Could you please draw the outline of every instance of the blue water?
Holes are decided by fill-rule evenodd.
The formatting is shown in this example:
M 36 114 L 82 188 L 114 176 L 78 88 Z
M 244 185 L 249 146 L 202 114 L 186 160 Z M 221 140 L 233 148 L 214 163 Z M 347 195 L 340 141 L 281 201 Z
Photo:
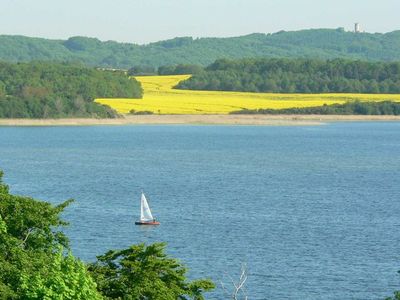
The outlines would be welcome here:
M 124 248 L 133 243 L 163 241 L 168 242 L 168 253 L 182 260 L 190 269 L 190 278 L 211 277 L 218 285 L 217 290 L 207 296 L 211 299 L 220 299 L 224 296 L 218 282 L 230 283 L 227 274 L 237 279 L 242 263 L 246 263 L 249 271 L 247 293 L 250 299 L 381 299 L 400 288 L 400 250 L 400 123 L 340 123 L 313 127 L 194 126 L 118 126 L 21 128 L 0 126 L 0 166 L 13 193 L 28 195 L 55 203 L 71 198 L 77 201 L 67 209 L 63 217 L 72 223 L 66 231 L 71 240 L 74 254 L 89 262 L 108 249 Z M 133 225 L 139 214 L 139 200 L 141 189 L 146 192 L 155 215 L 163 223 L 158 228 L 144 228 Z

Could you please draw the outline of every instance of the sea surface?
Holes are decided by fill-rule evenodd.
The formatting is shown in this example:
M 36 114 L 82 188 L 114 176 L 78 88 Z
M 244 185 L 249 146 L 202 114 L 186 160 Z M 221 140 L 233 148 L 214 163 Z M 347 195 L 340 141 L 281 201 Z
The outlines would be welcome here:
M 73 253 L 85 261 L 91 261 L 109 249 L 120 249 L 136 243 L 168 242 L 167 252 L 187 264 L 190 278 L 211 277 L 218 286 L 215 292 L 208 294 L 208 299 L 226 299 L 220 281 L 231 291 L 230 277 L 238 279 L 242 263 L 247 265 L 248 273 L 246 292 L 250 300 L 264 299 L 382 299 L 400 288 L 400 228 L 400 123 L 339 123 L 320 126 L 290 127 L 234 126 L 103 126 L 69 127 L 0 127 L 0 166 L 13 193 L 27 195 L 56 204 L 73 197 L 76 201 L 62 216 L 71 223 L 66 231 L 71 240 Z M 159 227 L 142 227 L 133 225 L 139 216 L 141 190 L 146 193 L 154 214 L 162 222 Z

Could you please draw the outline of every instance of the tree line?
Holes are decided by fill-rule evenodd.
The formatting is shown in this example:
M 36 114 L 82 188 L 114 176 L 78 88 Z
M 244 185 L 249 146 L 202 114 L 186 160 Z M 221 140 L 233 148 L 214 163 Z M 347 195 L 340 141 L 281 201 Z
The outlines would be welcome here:
M 143 244 L 133 245 L 123 250 L 111 250 L 97 257 L 97 261 L 90 263 L 85 263 L 73 256 L 69 247 L 69 241 L 61 228 L 68 224 L 59 216 L 73 200 L 66 201 L 56 206 L 28 197 L 19 196 L 11 194 L 7 185 L 2 182 L 2 174 L 0 170 L 0 299 L 14 300 L 32 300 L 53 299 L 58 300 L 142 299 L 162 300 L 167 299 L 187 299 L 200 300 L 204 299 L 204 293 L 213 289 L 215 284 L 209 279 L 190 280 L 186 278 L 187 269 L 180 261 L 165 254 L 165 244 L 159 243 L 148 245 Z
M 207 67 L 204 72 L 196 74 L 187 80 L 179 83 L 176 88 L 180 89 L 203 90 L 235 91 L 256 92 L 286 93 L 400 93 L 400 62 L 394 62 L 389 63 L 381 62 L 351 61 L 342 59 L 326 60 L 304 59 L 247 59 L 235 60 L 219 59 Z
M 177 65 L 164 65 L 157 68 L 152 66 L 146 65 L 142 65 L 134 66 L 128 70 L 128 76 L 138 76 L 161 75 L 180 75 L 193 74 L 197 74 L 203 71 L 204 69 L 202 66 L 194 64 L 179 64 Z
M 251 110 L 245 109 L 237 111 L 231 112 L 231 114 L 305 114 L 328 115 L 400 115 L 400 103 L 396 102 L 387 101 L 377 102 L 367 102 L 353 101 L 342 104 L 336 104 L 313 107 L 290 108 L 282 109 L 257 109 Z
M 120 43 L 113 41 L 102 41 L 98 39 L 78 36 L 63 40 L 54 40 L 21 36 L 0 35 L 0 60 L 12 62 L 32 61 L 36 60 L 66 62 L 79 62 L 88 66 L 127 69 L 136 65 L 148 65 L 154 67 L 165 65 L 190 64 L 197 64 L 205 66 L 220 58 L 238 59 L 248 57 L 266 57 L 293 58 L 297 57 L 326 59 L 343 58 L 355 60 L 380 61 L 400 61 L 400 54 L 398 50 L 400 42 L 400 31 L 395 31 L 383 34 L 379 33 L 359 33 L 347 32 L 341 28 L 335 29 L 317 29 L 294 31 L 281 31 L 271 34 L 255 33 L 237 37 L 221 38 L 203 38 L 181 37 L 142 45 L 131 43 Z
M 108 107 L 95 103 L 94 98 L 142 98 L 142 90 L 140 85 L 135 79 L 130 79 L 122 72 L 103 71 L 74 64 L 42 62 L 20 63 L 15 64 L 0 62 L 0 118 L 51 118 L 74 117 L 100 117 L 105 118 L 117 116 L 115 111 Z

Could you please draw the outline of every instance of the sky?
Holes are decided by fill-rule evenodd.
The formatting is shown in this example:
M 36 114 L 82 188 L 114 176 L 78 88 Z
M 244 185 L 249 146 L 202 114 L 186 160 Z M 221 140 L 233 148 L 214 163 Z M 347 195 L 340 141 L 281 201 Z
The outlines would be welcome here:
M 343 27 L 347 30 L 353 30 L 355 22 L 359 22 L 366 32 L 388 32 L 400 29 L 399 17 L 400 7 L 400 0 L 206 0 L 44 0 L 0 0 L 0 34 L 13 35 L 22 35 L 55 39 L 66 39 L 72 36 L 86 36 L 98 38 L 103 41 L 110 40 L 142 44 L 181 36 L 204 37 L 223 37 L 238 36 L 256 32 L 271 33 L 283 30 L 297 30 L 315 28 L 334 28 Z

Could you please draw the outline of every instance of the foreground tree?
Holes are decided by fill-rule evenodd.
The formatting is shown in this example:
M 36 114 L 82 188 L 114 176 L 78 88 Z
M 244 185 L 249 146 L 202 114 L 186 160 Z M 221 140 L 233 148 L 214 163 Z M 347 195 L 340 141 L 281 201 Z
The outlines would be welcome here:
M 80 261 L 73 257 L 70 252 L 66 257 L 63 253 L 61 248 L 60 251 L 54 254 L 47 269 L 38 270 L 41 272 L 22 275 L 20 289 L 24 299 L 50 299 L 54 300 L 75 299 L 82 299 L 99 300 L 103 298 L 96 289 L 96 285 L 88 273 L 84 264 Z
M 2 182 L 2 174 L 0 170 L 0 299 L 15 299 L 32 300 L 36 299 L 61 300 L 142 299 L 194 299 L 199 300 L 203 299 L 203 293 L 214 288 L 214 284 L 209 280 L 197 280 L 190 282 L 186 280 L 185 274 L 187 270 L 176 259 L 167 257 L 164 252 L 165 244 L 143 245 L 134 245 L 125 250 L 108 252 L 104 255 L 98 257 L 98 263 L 89 265 L 90 273 L 86 265 L 71 254 L 68 244 L 68 239 L 59 228 L 68 224 L 60 218 L 60 214 L 73 200 L 69 200 L 57 206 L 28 197 L 16 196 L 9 193 L 9 187 Z
M 84 264 L 70 254 L 65 255 L 63 249 L 68 249 L 68 239 L 58 228 L 68 223 L 61 220 L 59 215 L 72 200 L 67 201 L 58 206 L 56 206 L 27 197 L 16 196 L 9 193 L 8 186 L 2 183 L 2 174 L 0 170 L 0 299 L 84 299 L 93 300 L 102 299 L 101 295 L 97 292 L 95 283 L 88 273 Z
M 161 299 L 165 300 L 186 299 L 192 299 L 199 300 L 204 299 L 203 293 L 214 288 L 214 284 L 209 280 L 196 280 L 191 282 L 187 281 L 185 276 L 187 269 L 177 260 L 169 257 L 164 253 L 165 247 L 165 243 L 157 243 L 147 246 L 144 244 L 134 245 L 127 249 L 118 251 L 110 251 L 103 255 L 99 256 L 97 262 L 89 266 L 89 269 L 98 286 L 98 290 L 108 299 Z

